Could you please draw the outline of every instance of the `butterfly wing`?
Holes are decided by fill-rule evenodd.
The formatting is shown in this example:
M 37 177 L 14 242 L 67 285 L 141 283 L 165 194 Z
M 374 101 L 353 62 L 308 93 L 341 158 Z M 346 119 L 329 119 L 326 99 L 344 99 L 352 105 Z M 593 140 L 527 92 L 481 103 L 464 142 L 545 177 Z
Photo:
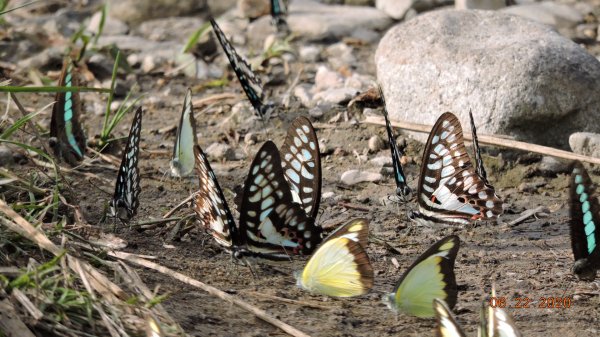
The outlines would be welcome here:
M 286 5 L 283 0 L 271 0 L 271 10 L 272 22 L 280 31 L 288 28 L 285 19 L 286 14 L 287 16 L 287 10 Z
M 136 214 L 139 202 L 138 198 L 141 191 L 140 184 L 140 177 L 138 165 L 139 146 L 142 124 L 142 109 L 140 106 L 136 111 L 129 134 L 126 147 L 122 157 L 112 202 L 111 203 L 111 215 L 118 217 L 122 222 L 127 222 Z
M 303 206 L 306 213 L 309 217 L 315 219 L 318 213 L 321 194 L 321 166 L 320 155 L 317 137 L 311 122 L 306 117 L 297 117 L 288 129 L 287 136 L 280 151 L 283 160 L 282 165 L 286 179 L 290 185 L 295 201 Z
M 489 305 L 489 301 L 483 301 L 480 316 L 480 324 L 478 327 L 478 337 L 521 337 L 522 335 L 516 327 L 512 318 L 508 312 L 499 307 L 494 308 Z M 492 297 L 496 299 L 495 287 L 492 285 Z
M 480 149 L 477 136 L 476 129 L 472 113 L 469 110 L 469 114 L 472 134 L 472 139 L 475 156 L 476 168 L 477 173 L 482 179 L 487 186 L 491 186 L 487 178 L 487 174 L 484 167 Z
M 419 207 L 422 213 L 432 219 L 465 223 L 475 220 L 496 218 L 502 211 L 502 201 L 495 193 L 494 189 L 486 185 L 473 167 L 466 151 L 464 143 L 462 130 L 459 120 L 451 113 L 447 112 L 440 117 L 434 126 L 427 141 L 422 162 L 422 169 L 417 192 Z
M 264 93 L 261 81 L 254 73 L 249 65 L 235 50 L 219 27 L 215 20 L 211 17 L 210 21 L 216 36 L 220 43 L 243 89 L 255 110 L 261 118 L 265 119 L 270 114 L 270 110 L 274 106 L 263 104 L 264 97 Z
M 197 142 L 194 116 L 193 111 L 191 90 L 188 88 L 184 101 L 183 108 L 175 141 L 172 159 L 171 163 L 170 163 L 172 175 L 178 177 L 183 177 L 188 175 L 193 171 L 195 162 L 194 147 Z
M 584 279 L 595 279 L 595 269 L 600 268 L 600 250 L 598 246 L 600 243 L 600 232 L 597 227 L 600 222 L 598 216 L 600 213 L 600 206 L 595 195 L 595 188 L 584 166 L 579 162 L 574 162 L 572 170 L 570 192 L 570 231 L 572 247 L 576 264 L 574 270 L 578 275 Z
M 457 287 L 454 270 L 454 265 L 460 242 L 457 236 L 452 235 L 444 238 L 437 242 L 418 258 L 401 277 L 394 292 L 388 295 L 387 301 L 390 307 L 418 317 L 433 317 L 435 313 L 432 306 L 432 302 L 436 298 L 444 300 L 451 309 L 455 306 L 457 298 Z
M 345 224 L 339 227 L 329 234 L 325 240 L 325 242 L 336 238 L 343 237 L 351 238 L 350 239 L 359 243 L 363 249 L 366 249 L 368 242 L 368 227 L 369 223 L 367 219 L 363 218 L 357 218 L 349 221 Z
M 403 155 L 403 153 L 398 149 L 391 125 L 389 119 L 384 96 L 382 91 L 379 86 L 379 91 L 382 103 L 383 103 L 383 114 L 385 118 L 388 137 L 388 141 L 390 145 L 393 166 L 394 168 L 394 175 L 397 187 L 396 192 L 397 196 L 406 197 L 412 192 L 408 186 L 406 181 L 406 177 L 403 171 L 402 166 L 400 161 Z
M 51 140 L 50 144 L 56 156 L 61 157 L 69 164 L 75 166 L 83 159 L 86 147 L 86 138 L 79 121 L 79 116 L 81 113 L 81 103 L 78 92 L 60 92 L 56 94 L 52 115 L 50 130 Z M 64 62 L 58 85 L 62 87 L 74 87 L 78 86 L 77 78 L 73 64 L 70 58 L 66 58 Z
M 436 333 L 436 337 L 466 337 L 465 333 L 457 323 L 451 311 L 448 307 L 445 301 L 436 298 L 433 303 L 433 307 L 435 312 L 437 324 Z
M 196 212 L 198 221 L 207 229 L 208 229 L 219 244 L 227 248 L 236 248 L 231 246 L 239 243 L 237 229 L 232 215 L 219 184 L 206 156 L 200 147 L 196 145 L 194 148 L 196 170 L 200 183 L 200 187 L 195 197 L 194 204 L 194 211 Z
M 361 295 L 369 291 L 373 285 L 374 273 L 367 254 L 359 242 L 352 239 L 344 235 L 330 239 L 323 243 L 315 253 L 310 258 L 298 279 L 298 285 L 303 288 L 311 292 L 328 296 L 343 297 L 349 297 Z
M 240 215 L 240 234 L 247 246 L 249 251 L 275 256 L 278 254 L 284 258 L 288 253 L 309 255 L 322 240 L 322 228 L 314 223 L 313 219 L 308 217 L 300 205 L 293 202 L 292 195 L 289 187 L 284 177 L 279 151 L 273 142 L 267 141 L 257 153 L 251 165 L 250 170 L 244 185 Z

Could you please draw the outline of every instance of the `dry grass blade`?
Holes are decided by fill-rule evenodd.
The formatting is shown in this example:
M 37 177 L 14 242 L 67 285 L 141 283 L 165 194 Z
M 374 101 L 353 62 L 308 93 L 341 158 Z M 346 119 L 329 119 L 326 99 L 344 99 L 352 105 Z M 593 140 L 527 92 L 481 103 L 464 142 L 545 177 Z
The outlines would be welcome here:
M 298 337 L 308 337 L 309 335 L 273 317 L 263 310 L 222 291 L 216 288 L 194 279 L 170 269 L 153 262 L 145 260 L 124 252 L 109 252 L 108 255 L 155 270 L 182 282 L 201 289 L 219 298 L 237 306 L 251 313 L 257 317 L 281 329 L 290 335 Z
M 581 155 L 566 151 L 553 148 L 530 143 L 522 142 L 490 135 L 478 135 L 478 139 L 480 144 L 492 145 L 502 147 L 516 149 L 528 152 L 532 152 L 569 160 L 577 160 L 594 164 L 600 164 L 600 158 L 596 158 L 588 156 Z M 391 126 L 417 132 L 430 133 L 432 126 L 414 123 L 391 121 Z M 362 123 L 381 125 L 385 125 L 384 118 L 375 116 L 367 116 L 365 120 Z M 469 132 L 463 134 L 465 140 L 472 140 L 471 135 Z
M 36 321 L 41 319 L 44 315 L 29 299 L 26 294 L 25 294 L 17 288 L 14 288 L 12 292 L 12 296 L 19 302 Z

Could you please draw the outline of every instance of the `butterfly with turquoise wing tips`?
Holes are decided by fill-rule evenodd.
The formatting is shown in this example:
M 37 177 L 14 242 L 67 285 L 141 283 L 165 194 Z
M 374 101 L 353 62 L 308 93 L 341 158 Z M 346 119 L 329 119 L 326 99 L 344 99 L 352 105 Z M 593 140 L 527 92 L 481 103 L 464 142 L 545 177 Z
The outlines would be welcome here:
M 311 257 L 302 272 L 295 274 L 298 286 L 313 293 L 338 297 L 349 297 L 361 295 L 369 291 L 373 287 L 374 273 L 365 249 L 368 242 L 368 219 L 358 218 L 350 221 L 338 228 L 328 236 Z
M 233 256 L 239 259 L 247 258 L 258 258 L 270 260 L 289 260 L 289 254 L 310 254 L 322 240 L 322 228 L 315 225 L 314 220 L 308 217 L 300 205 L 294 202 L 288 184 L 285 180 L 278 149 L 273 142 L 267 141 L 256 154 L 245 182 L 241 201 L 239 227 L 237 227 L 214 173 L 205 155 L 199 146 L 195 146 L 196 168 L 200 181 L 200 188 L 195 197 L 194 208 L 199 222 L 210 231 L 217 242 L 231 252 Z
M 289 28 L 285 19 L 285 17 L 287 14 L 287 6 L 284 0 L 270 0 L 271 8 L 272 24 L 277 27 L 278 31 L 283 32 L 289 32 Z
M 387 132 L 388 136 L 388 141 L 390 145 L 392 160 L 394 171 L 394 176 L 396 183 L 396 194 L 402 198 L 406 198 L 410 195 L 411 191 L 407 184 L 405 175 L 400 161 L 404 153 L 398 149 L 391 125 L 388 115 L 387 109 L 383 92 L 380 86 L 379 91 L 380 96 L 383 106 L 383 114 L 385 119 Z
M 496 194 L 494 188 L 488 185 L 473 166 L 466 151 L 461 124 L 453 113 L 445 112 L 437 121 L 431 131 L 423 154 L 421 173 L 418 184 L 417 193 L 417 201 L 419 205 L 419 212 L 412 211 L 408 214 L 410 219 L 422 224 L 443 223 L 451 222 L 465 224 L 478 220 L 492 219 L 498 217 L 502 212 L 502 201 Z
M 392 310 L 398 310 L 417 317 L 433 317 L 435 313 L 432 305 L 435 298 L 445 300 L 451 309 L 457 302 L 457 285 L 454 270 L 454 266 L 460 243 L 458 236 L 452 235 L 440 240 L 433 245 L 414 262 L 401 277 L 394 291 L 384 296 L 383 300 Z
M 600 207 L 595 192 L 595 188 L 584 166 L 579 162 L 574 162 L 572 168 L 570 192 L 570 233 L 573 253 L 575 261 L 573 271 L 581 280 L 592 281 L 596 278 L 596 272 L 600 267 L 600 232 L 597 227 L 600 222 L 598 216 L 600 213 Z
M 235 50 L 214 19 L 210 17 L 210 20 L 213 30 L 223 49 L 244 91 L 258 115 L 264 120 L 268 120 L 269 117 L 274 110 L 274 105 L 270 103 L 263 103 L 265 96 L 260 78 L 252 71 L 251 67 Z
M 302 205 L 306 213 L 311 218 L 315 220 L 318 213 L 320 201 L 322 181 L 321 176 L 321 164 L 320 153 L 317 136 L 312 124 L 306 117 L 298 117 L 292 123 L 288 129 L 286 138 L 280 150 L 285 177 L 289 184 L 293 195 L 294 201 Z
M 122 158 L 118 174 L 113 198 L 110 202 L 110 216 L 119 218 L 124 223 L 128 222 L 136 215 L 139 204 L 138 198 L 141 191 L 140 182 L 140 175 L 138 166 L 139 146 L 141 134 L 142 122 L 142 107 L 137 108 L 129 133 L 126 145 Z
M 195 122 L 192 101 L 192 94 L 190 89 L 188 88 L 184 101 L 183 107 L 175 141 L 172 158 L 170 165 L 172 176 L 179 177 L 184 177 L 189 175 L 193 171 L 195 162 L 194 150 L 197 140 Z
M 70 165 L 75 166 L 82 160 L 85 154 L 86 146 L 86 137 L 80 124 L 79 119 L 81 112 L 81 103 L 78 92 L 60 92 L 56 94 L 56 102 L 53 108 L 50 130 L 50 146 L 57 157 L 62 158 Z M 73 63 L 70 58 L 65 58 L 58 85 L 64 87 L 74 87 L 78 86 L 77 74 Z

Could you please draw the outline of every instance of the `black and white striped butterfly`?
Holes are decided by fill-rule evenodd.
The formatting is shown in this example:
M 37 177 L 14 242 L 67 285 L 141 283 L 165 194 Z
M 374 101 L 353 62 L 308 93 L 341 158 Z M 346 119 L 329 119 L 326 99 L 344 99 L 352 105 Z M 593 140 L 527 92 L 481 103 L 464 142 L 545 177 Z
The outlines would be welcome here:
M 195 146 L 196 168 L 200 181 L 200 188 L 196 196 L 194 206 L 199 222 L 211 232 L 216 241 L 230 251 L 234 257 L 241 259 L 246 257 L 273 260 L 289 260 L 289 254 L 310 254 L 322 240 L 322 228 L 315 225 L 314 220 L 306 215 L 301 206 L 293 201 L 289 186 L 284 177 L 279 151 L 273 142 L 267 141 L 257 153 L 251 165 L 248 176 L 245 181 L 240 210 L 239 228 L 236 224 L 215 176 L 205 155 L 199 146 Z
M 175 141 L 172 158 L 170 165 L 172 176 L 179 177 L 184 177 L 192 173 L 195 164 L 194 147 L 197 143 L 195 123 L 192 101 L 192 94 L 190 89 L 188 88 L 184 101 L 183 107 Z
M 130 130 L 125 150 L 124 150 L 118 174 L 113 198 L 110 202 L 110 215 L 113 217 L 118 217 L 121 221 L 126 223 L 136 215 L 139 203 L 138 197 L 141 191 L 140 184 L 140 177 L 138 165 L 139 146 L 142 124 L 142 107 L 137 108 Z
M 55 100 L 56 102 L 53 107 L 50 130 L 50 146 L 57 157 L 62 158 L 69 164 L 73 166 L 77 165 L 84 157 L 86 148 L 86 137 L 80 124 L 79 119 L 82 110 L 81 103 L 78 92 L 60 92 L 56 94 Z M 74 87 L 78 86 L 77 74 L 72 61 L 70 58 L 65 58 L 58 85 L 65 87 Z
M 396 193 L 399 197 L 406 198 L 410 195 L 411 191 L 407 184 L 406 177 L 402 168 L 401 161 L 400 161 L 404 153 L 398 149 L 391 125 L 389 119 L 387 109 L 383 92 L 379 86 L 379 91 L 382 103 L 383 103 L 383 114 L 385 118 L 388 137 L 388 141 L 390 145 L 392 159 L 394 171 L 394 176 L 397 188 L 396 189 Z
M 277 27 L 278 31 L 283 32 L 289 32 L 289 28 L 285 19 L 285 17 L 287 14 L 287 6 L 284 0 L 270 0 L 271 8 L 272 24 Z
M 600 231 L 598 230 L 600 210 L 600 206 L 595 192 L 595 188 L 584 166 L 579 162 L 574 162 L 571 175 L 570 198 L 570 232 L 572 248 L 575 260 L 573 271 L 581 280 L 592 281 L 596 278 L 596 273 L 600 266 Z
M 303 206 L 305 212 L 310 218 L 315 219 L 318 213 L 320 201 L 322 181 L 321 180 L 321 164 L 318 140 L 312 124 L 307 118 L 302 116 L 295 119 L 292 123 L 287 132 L 287 136 L 280 151 L 283 160 L 282 165 L 286 179 L 290 186 L 295 203 L 296 202 Z
M 243 89 L 255 110 L 263 120 L 267 120 L 274 109 L 274 105 L 270 103 L 263 103 L 265 96 L 260 78 L 252 71 L 251 67 L 235 50 L 214 19 L 212 17 L 210 20 L 213 30 L 223 49 Z
M 417 199 L 419 206 L 419 212 L 412 212 L 408 215 L 411 219 L 423 224 L 455 222 L 466 224 L 472 221 L 497 218 L 502 212 L 502 201 L 496 194 L 494 188 L 488 185 L 473 166 L 466 151 L 461 124 L 454 114 L 447 112 L 442 115 L 434 125 L 427 141 L 422 160 L 422 167 L 417 190 Z

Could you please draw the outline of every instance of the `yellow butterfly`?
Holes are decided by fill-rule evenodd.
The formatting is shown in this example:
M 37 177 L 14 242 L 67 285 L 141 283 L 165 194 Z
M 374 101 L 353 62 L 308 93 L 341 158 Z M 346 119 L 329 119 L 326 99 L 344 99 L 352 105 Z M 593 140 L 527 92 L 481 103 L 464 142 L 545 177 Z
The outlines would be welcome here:
M 442 239 L 432 246 L 415 261 L 401 277 L 393 293 L 386 295 L 383 299 L 391 309 L 402 311 L 408 314 L 422 318 L 433 317 L 435 313 L 432 304 L 435 298 L 444 300 L 451 309 L 455 306 L 457 298 L 457 286 L 454 271 L 454 265 L 460 242 L 458 236 L 452 235 Z
M 521 333 L 518 331 L 512 318 L 505 310 L 499 307 L 491 307 L 489 301 L 482 301 L 482 305 L 480 315 L 480 324 L 478 328 L 478 337 L 522 337 Z M 495 287 L 496 286 L 492 285 L 492 298 L 496 298 Z
M 358 218 L 350 221 L 329 235 L 323 243 L 311 257 L 302 272 L 297 275 L 297 283 L 300 287 L 313 293 L 337 297 L 349 297 L 361 295 L 369 291 L 373 285 L 374 273 L 367 254 L 365 250 L 368 238 L 368 223 L 366 219 Z
M 437 322 L 436 337 L 466 337 L 464 332 L 457 323 L 450 309 L 444 300 L 441 300 L 436 298 L 433 303 L 433 307 L 435 312 Z

